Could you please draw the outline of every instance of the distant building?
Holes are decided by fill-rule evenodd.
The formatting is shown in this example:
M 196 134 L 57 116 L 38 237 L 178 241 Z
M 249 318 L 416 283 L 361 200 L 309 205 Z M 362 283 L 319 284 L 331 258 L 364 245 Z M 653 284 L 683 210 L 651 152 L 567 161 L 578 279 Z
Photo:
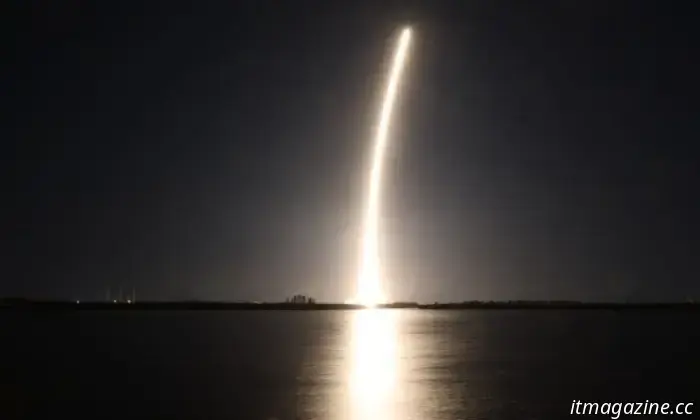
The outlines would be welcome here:
M 286 299 L 287 304 L 288 303 L 299 304 L 315 304 L 316 300 L 313 298 L 309 297 L 305 295 L 298 294 Z

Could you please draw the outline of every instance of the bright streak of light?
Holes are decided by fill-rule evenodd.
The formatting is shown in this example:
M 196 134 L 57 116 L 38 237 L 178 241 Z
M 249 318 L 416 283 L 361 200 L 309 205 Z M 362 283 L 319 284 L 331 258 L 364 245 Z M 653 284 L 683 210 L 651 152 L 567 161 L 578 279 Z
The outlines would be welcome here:
M 367 306 L 373 306 L 384 301 L 384 295 L 382 290 L 379 257 L 379 226 L 381 187 L 384 158 L 389 132 L 391 116 L 395 101 L 411 38 L 411 31 L 409 27 L 402 30 L 392 65 L 388 85 L 386 89 L 381 110 L 378 129 L 374 143 L 374 151 L 371 165 L 368 198 L 364 223 L 364 231 L 362 242 L 361 256 L 356 301 Z

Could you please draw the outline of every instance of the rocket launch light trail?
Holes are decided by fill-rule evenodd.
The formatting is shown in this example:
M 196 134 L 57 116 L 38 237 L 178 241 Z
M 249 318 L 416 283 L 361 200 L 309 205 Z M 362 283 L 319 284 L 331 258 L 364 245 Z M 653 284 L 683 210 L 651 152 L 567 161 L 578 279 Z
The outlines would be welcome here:
M 370 172 L 369 186 L 362 241 L 360 266 L 358 278 L 356 302 L 368 306 L 384 302 L 381 280 L 379 250 L 379 222 L 381 209 L 380 204 L 382 177 L 384 158 L 388 137 L 392 112 L 407 53 L 411 38 L 411 28 L 403 28 L 390 71 L 389 81 L 385 93 L 380 113 L 379 124 L 374 142 L 374 148 Z

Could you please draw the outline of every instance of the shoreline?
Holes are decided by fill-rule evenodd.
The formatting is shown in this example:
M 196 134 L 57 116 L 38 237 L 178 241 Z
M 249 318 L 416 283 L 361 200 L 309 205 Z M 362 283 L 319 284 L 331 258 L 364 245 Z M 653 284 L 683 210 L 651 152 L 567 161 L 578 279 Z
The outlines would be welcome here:
M 126 303 L 51 301 L 0 301 L 0 309 L 31 310 L 114 310 L 118 311 L 149 310 L 306 310 L 353 310 L 366 309 L 364 305 L 333 303 L 315 303 L 311 304 L 295 303 L 215 302 L 148 302 Z M 377 305 L 377 309 L 417 309 L 442 310 L 583 310 L 700 310 L 700 304 L 694 303 L 606 303 L 584 302 L 507 301 L 503 302 L 474 302 L 421 304 L 409 302 Z

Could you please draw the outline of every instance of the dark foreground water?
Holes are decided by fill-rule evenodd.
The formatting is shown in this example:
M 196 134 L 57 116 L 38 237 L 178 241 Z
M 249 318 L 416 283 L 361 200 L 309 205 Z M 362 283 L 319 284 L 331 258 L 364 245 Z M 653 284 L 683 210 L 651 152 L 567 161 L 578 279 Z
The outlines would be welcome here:
M 380 420 L 403 419 L 543 419 L 570 418 L 571 400 L 608 402 L 628 401 L 689 402 L 696 400 L 694 411 L 700 414 L 700 314 L 664 312 L 553 311 L 463 311 L 385 310 L 377 311 L 86 312 L 46 313 L 0 312 L 0 419 L 28 418 L 155 419 L 367 419 Z

